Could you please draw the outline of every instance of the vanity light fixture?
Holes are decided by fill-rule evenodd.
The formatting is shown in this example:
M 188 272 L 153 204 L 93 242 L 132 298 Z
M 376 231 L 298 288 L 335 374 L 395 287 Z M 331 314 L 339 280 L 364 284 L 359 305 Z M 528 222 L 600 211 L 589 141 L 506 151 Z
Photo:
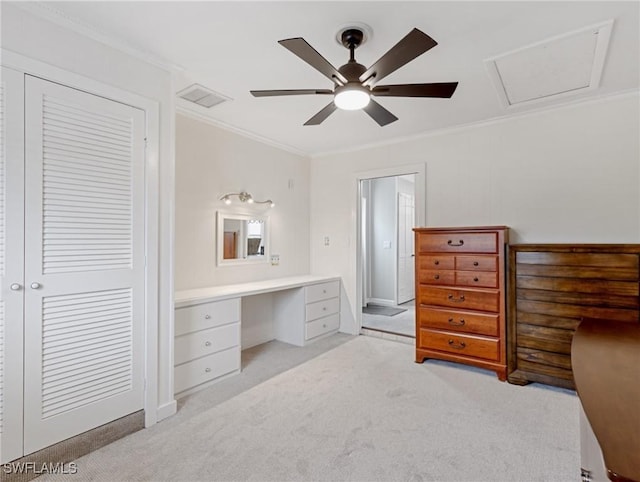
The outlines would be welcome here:
M 228 205 L 232 203 L 231 197 L 237 196 L 241 203 L 257 204 L 268 204 L 270 208 L 275 206 L 275 204 L 272 200 L 258 201 L 254 200 L 252 196 L 247 191 L 243 191 L 239 193 L 229 193 L 224 195 L 219 199 Z

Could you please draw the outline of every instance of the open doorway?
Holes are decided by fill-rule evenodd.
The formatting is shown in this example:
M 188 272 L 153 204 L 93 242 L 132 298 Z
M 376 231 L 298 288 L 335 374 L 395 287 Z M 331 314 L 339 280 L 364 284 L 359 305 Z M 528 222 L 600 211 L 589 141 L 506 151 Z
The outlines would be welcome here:
M 414 274 L 414 238 L 412 229 L 416 224 L 415 194 L 416 174 L 407 174 L 366 179 L 360 180 L 360 239 L 362 296 L 361 303 L 363 328 L 406 336 L 415 337 Z

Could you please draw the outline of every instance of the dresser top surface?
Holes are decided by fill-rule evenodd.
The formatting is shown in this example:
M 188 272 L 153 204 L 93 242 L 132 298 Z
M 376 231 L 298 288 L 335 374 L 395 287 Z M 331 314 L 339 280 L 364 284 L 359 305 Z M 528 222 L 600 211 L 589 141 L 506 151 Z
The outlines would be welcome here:
M 487 231 L 509 230 L 508 226 L 473 226 L 469 227 L 417 227 L 412 229 L 416 232 L 429 232 L 427 233 L 443 231 L 451 232 L 449 231 L 464 232 Z
M 306 275 L 300 275 L 245 283 L 224 285 L 207 287 L 188 290 L 177 291 L 174 296 L 175 308 L 178 308 L 213 301 L 218 301 L 226 299 L 259 294 L 312 285 L 318 283 L 334 281 L 340 281 L 340 276 Z

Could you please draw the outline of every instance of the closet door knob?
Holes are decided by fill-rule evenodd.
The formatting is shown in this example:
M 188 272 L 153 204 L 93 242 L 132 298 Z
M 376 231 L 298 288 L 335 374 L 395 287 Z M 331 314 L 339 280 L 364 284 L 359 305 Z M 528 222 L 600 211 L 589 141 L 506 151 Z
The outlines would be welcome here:
M 21 290 L 22 286 L 21 285 L 17 283 L 14 283 L 10 285 L 10 289 L 13 291 L 17 291 Z
M 37 282 L 32 282 L 34 283 L 31 283 L 30 287 L 33 289 L 37 289 L 41 288 L 41 284 Z

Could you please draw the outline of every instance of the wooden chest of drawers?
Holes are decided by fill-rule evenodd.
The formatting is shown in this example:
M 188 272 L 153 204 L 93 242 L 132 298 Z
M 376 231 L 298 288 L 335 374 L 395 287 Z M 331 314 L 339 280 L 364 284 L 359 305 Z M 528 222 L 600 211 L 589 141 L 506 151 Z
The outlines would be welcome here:
M 509 274 L 508 381 L 517 384 L 536 382 L 567 388 L 575 389 L 571 364 L 571 345 L 575 329 L 583 318 L 596 319 L 603 323 L 612 321 L 639 322 L 640 245 L 548 244 L 522 244 L 509 246 Z
M 505 282 L 504 267 L 505 245 L 508 241 L 508 228 L 502 226 L 490 227 L 448 228 L 415 228 L 416 265 L 416 362 L 423 362 L 427 357 L 468 364 L 496 371 L 498 378 L 504 381 L 507 373 L 505 319 Z

